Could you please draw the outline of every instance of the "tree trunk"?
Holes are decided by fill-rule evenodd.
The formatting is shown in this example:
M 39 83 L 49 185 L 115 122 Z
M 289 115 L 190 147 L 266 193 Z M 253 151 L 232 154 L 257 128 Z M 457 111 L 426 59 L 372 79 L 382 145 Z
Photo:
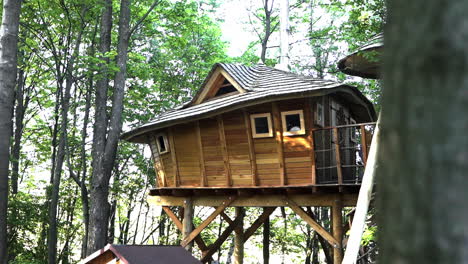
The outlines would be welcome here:
M 279 69 L 287 71 L 289 70 L 289 0 L 282 0 L 280 3 L 281 7 L 280 8 L 280 62 L 278 66 Z
M 82 208 L 83 220 L 85 229 L 83 237 L 83 241 L 81 253 L 81 258 L 85 258 L 86 256 L 87 243 L 89 230 L 89 209 L 88 190 L 86 184 L 87 173 L 86 154 L 86 150 L 85 148 L 87 136 L 87 126 L 89 122 L 89 116 L 91 105 L 91 91 L 93 83 L 93 79 L 91 77 L 89 84 L 88 90 L 86 94 L 85 113 L 83 123 L 83 127 L 81 135 L 82 139 L 81 146 L 80 160 L 81 168 L 81 180 L 79 184 L 82 204 Z
M 61 107 L 61 118 L 59 142 L 54 173 L 52 176 L 53 182 L 52 186 L 51 201 L 49 207 L 49 231 L 47 244 L 48 248 L 48 264 L 55 264 L 57 260 L 57 215 L 59 194 L 62 170 L 66 152 L 68 120 L 68 116 L 71 94 L 71 89 L 75 81 L 73 76 L 74 72 L 74 63 L 79 51 L 79 47 L 80 47 L 85 25 L 83 23 L 79 32 L 70 58 L 64 72 L 65 78 L 65 87 Z M 57 76 L 61 73 L 57 72 Z M 59 86 L 62 87 L 61 83 Z
M 12 133 L 12 119 L 14 100 L 14 91 L 17 72 L 17 59 L 18 41 L 19 21 L 21 6 L 21 0 L 3 0 L 2 23 L 0 27 L 0 264 L 6 264 L 8 259 L 7 252 L 7 229 L 8 181 L 9 159 L 10 147 L 10 140 Z
M 379 214 L 379 263 L 468 263 L 468 183 L 467 179 L 468 163 L 468 74 L 468 36 L 467 31 L 468 15 L 468 2 L 464 0 L 444 1 L 430 0 L 418 0 L 412 1 L 394 0 L 388 2 L 388 22 L 385 34 L 384 71 L 384 87 L 382 101 L 381 150 L 378 155 L 377 179 Z
M 99 75 L 96 82 L 95 117 L 92 152 L 92 165 L 93 169 L 91 183 L 91 195 L 89 215 L 89 225 L 87 237 L 87 242 L 86 255 L 89 255 L 102 247 L 106 243 L 107 235 L 107 224 L 110 207 L 107 203 L 95 205 L 93 199 L 98 199 L 97 194 L 105 186 L 101 186 L 102 179 L 95 175 L 102 175 L 105 144 L 106 142 L 107 125 L 108 121 L 107 112 L 107 96 L 109 79 L 108 74 L 108 70 L 109 58 L 105 57 L 99 58 L 104 61 L 99 66 Z M 104 54 L 110 51 L 111 43 L 112 17 L 112 0 L 103 0 L 104 7 L 102 11 L 100 30 L 100 38 L 99 53 Z M 98 212 L 91 211 L 96 209 Z M 106 196 L 105 201 L 108 201 Z M 105 225 L 101 224 L 103 221 Z
M 268 217 L 265 221 L 263 225 L 263 263 L 265 264 L 269 264 L 270 252 L 270 217 Z
M 17 82 L 17 87 L 15 95 L 16 106 L 15 107 L 15 121 L 14 140 L 13 147 L 11 153 L 11 163 L 12 168 L 11 175 L 11 191 L 13 195 L 17 194 L 18 190 L 19 164 L 21 146 L 21 142 L 25 110 L 24 99 L 24 71 L 20 70 L 18 75 Z
M 262 63 L 265 63 L 266 62 L 266 58 L 267 44 L 270 36 L 272 32 L 271 31 L 271 11 L 268 7 L 268 1 L 270 0 L 264 0 L 265 24 L 265 30 L 263 39 L 261 41 L 261 59 Z
M 244 234 L 244 229 L 243 225 L 245 213 L 245 209 L 242 207 L 235 207 L 235 212 L 236 220 L 239 216 L 240 218 L 240 223 L 235 230 L 235 235 L 234 242 L 235 246 L 234 251 L 234 257 L 235 259 L 234 264 L 243 264 L 244 262 Z
M 88 255 L 93 252 L 105 246 L 108 232 L 109 208 L 108 198 L 109 190 L 109 183 L 116 155 L 119 136 L 121 132 L 122 122 L 123 100 L 125 88 L 126 74 L 126 69 L 130 31 L 129 27 L 130 13 L 130 0 L 121 0 L 119 22 L 119 33 L 117 53 L 117 66 L 120 70 L 115 74 L 111 114 L 109 124 L 107 139 L 101 135 L 101 137 L 94 140 L 95 148 L 95 153 L 93 163 L 93 170 L 91 191 L 90 198 L 90 232 L 88 242 Z M 103 125 L 96 119 L 95 128 Z

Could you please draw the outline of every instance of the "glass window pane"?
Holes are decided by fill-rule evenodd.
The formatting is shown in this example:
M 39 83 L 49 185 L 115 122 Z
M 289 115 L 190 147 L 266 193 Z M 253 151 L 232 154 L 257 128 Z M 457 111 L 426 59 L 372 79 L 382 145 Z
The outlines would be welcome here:
M 301 130 L 300 117 L 300 115 L 298 114 L 293 114 L 291 115 L 287 115 L 285 116 L 286 122 L 286 131 L 291 132 L 296 132 Z
M 163 136 L 158 136 L 159 150 L 160 154 L 161 153 L 166 151 L 166 147 L 165 143 L 164 138 Z
M 268 118 L 266 117 L 257 117 L 253 120 L 255 120 L 255 130 L 257 134 L 269 133 L 268 120 Z

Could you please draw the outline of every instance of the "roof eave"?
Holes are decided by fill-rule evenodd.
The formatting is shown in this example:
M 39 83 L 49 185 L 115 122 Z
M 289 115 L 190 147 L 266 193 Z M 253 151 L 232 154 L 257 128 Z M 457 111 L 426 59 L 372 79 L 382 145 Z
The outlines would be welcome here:
M 348 85 L 342 84 L 333 88 L 321 89 L 317 89 L 277 95 L 268 95 L 255 100 L 239 102 L 225 107 L 215 109 L 193 116 L 186 116 L 178 119 L 165 121 L 163 122 L 150 125 L 144 125 L 122 134 L 120 139 L 135 143 L 146 143 L 147 141 L 145 134 L 151 131 L 159 129 L 163 129 L 170 126 L 187 122 L 189 120 L 194 121 L 215 116 L 227 112 L 236 110 L 245 107 L 247 107 L 263 103 L 267 103 L 280 100 L 294 99 L 304 97 L 325 95 L 345 89 L 351 89 L 356 96 L 365 104 L 368 110 L 369 120 L 373 122 L 376 118 L 375 111 L 371 102 L 354 87 Z

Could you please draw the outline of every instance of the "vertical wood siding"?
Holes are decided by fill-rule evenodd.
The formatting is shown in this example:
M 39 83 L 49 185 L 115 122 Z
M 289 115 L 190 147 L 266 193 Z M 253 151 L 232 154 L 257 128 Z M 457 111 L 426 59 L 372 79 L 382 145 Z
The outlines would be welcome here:
M 313 174 L 312 159 L 324 159 L 319 155 L 315 156 L 311 145 L 311 136 L 310 129 L 315 127 L 314 120 L 315 103 L 319 98 L 306 98 L 276 102 L 279 113 L 294 110 L 303 110 L 306 130 L 306 135 L 283 136 L 282 141 L 278 141 L 276 137 L 253 138 L 251 144 L 252 152 L 249 147 L 248 126 L 245 121 L 244 110 L 246 116 L 257 113 L 273 113 L 272 103 L 258 105 L 248 108 L 223 114 L 217 117 L 198 120 L 199 133 L 197 129 L 197 121 L 171 127 L 180 180 L 180 186 L 188 187 L 193 186 L 222 187 L 229 186 L 226 169 L 229 169 L 232 187 L 255 186 L 256 181 L 258 186 L 280 186 L 283 179 L 286 185 L 307 185 L 312 184 Z M 153 155 L 158 178 L 158 186 L 174 187 L 174 165 L 171 158 L 171 152 L 159 156 Z M 223 124 L 226 148 L 224 151 L 221 143 L 220 124 Z M 282 177 L 279 158 L 282 149 L 284 160 L 284 180 Z M 151 151 L 155 153 L 157 146 L 153 135 L 150 139 Z M 325 111 L 324 115 L 326 126 L 330 121 L 329 112 Z M 329 109 L 328 97 L 324 102 L 324 109 Z M 276 122 L 277 127 L 273 127 L 274 131 L 282 127 Z M 254 179 L 254 167 L 257 174 L 257 181 Z M 203 167 L 205 172 L 206 180 L 203 180 Z M 320 145 L 323 139 L 314 142 Z M 161 180 L 164 175 L 167 181 Z M 224 161 L 228 162 L 227 167 Z

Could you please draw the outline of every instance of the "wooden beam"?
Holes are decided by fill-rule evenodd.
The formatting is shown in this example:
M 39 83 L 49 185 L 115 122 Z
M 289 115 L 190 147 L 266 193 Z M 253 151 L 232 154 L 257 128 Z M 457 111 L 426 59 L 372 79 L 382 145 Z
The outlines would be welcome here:
M 314 130 L 313 125 L 315 121 L 314 118 L 313 109 L 311 105 L 309 100 L 306 100 L 306 104 L 305 105 L 306 111 L 304 112 L 306 121 L 307 131 L 307 140 L 310 146 L 310 151 L 311 167 L 311 184 L 314 185 L 316 184 L 316 164 L 315 149 L 314 134 Z
M 200 186 L 207 186 L 208 184 L 206 173 L 204 157 L 202 140 L 200 128 L 199 121 L 196 121 L 196 131 L 197 143 L 199 151 L 199 159 L 200 167 L 201 179 Z
M 339 247 L 340 243 L 326 230 L 312 218 L 299 206 L 293 201 L 291 200 L 286 197 L 284 198 L 290 208 L 305 221 L 317 232 L 317 234 L 321 236 L 326 240 L 334 247 Z
M 342 210 L 342 205 L 339 196 L 334 200 L 334 203 L 332 207 L 332 229 L 333 237 L 337 240 L 339 244 L 338 247 L 334 247 L 333 252 L 333 256 L 334 262 L 332 263 L 341 263 L 343 259 L 342 241 L 343 237 L 343 231 Z
M 342 184 L 343 182 L 342 166 L 341 161 L 340 148 L 339 139 L 338 128 L 334 127 L 336 128 L 333 128 L 333 138 L 335 150 L 335 155 L 336 165 L 338 180 L 338 184 Z
M 251 226 L 245 231 L 244 236 L 244 241 L 247 241 L 255 232 L 268 218 L 271 214 L 275 211 L 276 207 L 266 207 L 263 212 Z
M 162 208 L 172 221 L 173 221 L 177 228 L 181 231 L 183 230 L 183 225 L 181 221 L 179 219 L 173 212 L 169 207 L 165 206 L 162 207 Z
M 251 123 L 250 118 L 248 114 L 244 108 L 243 113 L 245 123 L 248 142 L 249 150 L 249 156 L 251 167 L 252 181 L 252 185 L 257 187 L 259 183 L 258 178 L 257 167 L 255 150 L 252 133 Z
M 174 176 L 174 186 L 176 186 L 176 187 L 180 185 L 180 179 L 177 159 L 175 146 L 174 137 L 174 131 L 171 126 L 171 128 L 169 128 L 169 141 L 172 163 L 173 170 Z
M 221 206 L 217 207 L 217 209 L 205 220 L 194 230 L 181 242 L 182 247 L 186 246 L 207 226 L 227 207 L 237 198 L 233 196 L 231 196 L 223 202 Z
M 206 263 L 209 259 L 219 248 L 223 243 L 235 229 L 240 222 L 241 222 L 241 218 L 237 217 L 232 224 L 229 225 L 215 242 L 209 246 L 209 249 L 202 254 L 201 262 Z
M 227 222 L 232 225 L 234 222 L 235 221 L 231 220 L 231 219 L 224 211 L 220 213 L 220 216 Z
M 272 195 L 256 195 L 249 197 L 238 197 L 235 201 L 231 203 L 230 207 L 281 207 L 288 206 L 284 200 L 284 195 L 278 195 L 274 194 Z M 332 206 L 333 204 L 334 195 L 327 193 L 318 193 L 314 194 L 300 194 L 288 195 L 288 198 L 292 200 L 300 206 Z M 155 206 L 183 206 L 185 197 L 163 196 L 148 196 L 148 202 Z M 204 197 L 192 196 L 194 206 L 209 206 L 216 207 L 222 205 L 225 199 L 223 196 L 202 196 Z M 351 194 L 343 193 L 343 205 L 352 207 L 356 205 L 357 199 L 357 194 Z
M 379 150 L 380 124 L 380 113 L 373 135 L 368 158 L 363 177 L 358 200 L 356 207 L 351 229 L 343 262 L 345 264 L 355 263 L 357 258 L 365 225 L 370 202 L 372 198 L 372 194 L 375 174 L 377 163 L 377 154 Z
M 367 136 L 365 128 L 365 126 L 363 125 L 360 126 L 361 136 L 361 142 L 362 156 L 364 165 L 368 164 L 367 163 L 368 154 L 367 143 Z
M 238 222 L 236 229 L 235 227 L 234 252 L 234 264 L 243 264 L 244 254 L 244 241 L 245 243 L 244 237 L 243 222 L 245 214 L 245 210 L 244 207 L 236 207 L 235 209 L 236 219 L 240 217 L 239 224 Z
M 222 117 L 222 115 L 218 115 L 217 118 L 218 124 L 218 128 L 220 140 L 220 143 L 222 151 L 224 167 L 226 178 L 226 185 L 228 186 L 232 186 L 232 182 L 230 165 L 229 158 L 226 141 L 225 134 L 224 125 Z
M 279 166 L 280 178 L 280 184 L 284 186 L 285 185 L 287 185 L 287 182 L 285 170 L 285 162 L 284 158 L 283 141 L 282 124 L 278 106 L 276 102 L 272 102 L 272 108 L 274 125 L 275 133 L 275 137 L 277 144 L 277 150 Z
M 183 227 L 182 234 L 184 239 L 189 236 L 193 229 L 193 205 L 191 197 L 184 200 L 184 214 L 183 223 L 182 221 Z M 192 247 L 194 243 L 189 243 L 185 248 L 187 251 L 191 252 Z
M 178 229 L 182 232 L 183 232 L 183 224 L 179 219 L 168 206 L 164 206 L 162 207 L 165 212 L 174 223 Z M 199 236 L 198 235 L 195 239 L 195 241 L 202 252 L 208 250 L 208 248 L 201 237 Z M 193 230 L 193 226 L 192 224 L 192 228 Z

